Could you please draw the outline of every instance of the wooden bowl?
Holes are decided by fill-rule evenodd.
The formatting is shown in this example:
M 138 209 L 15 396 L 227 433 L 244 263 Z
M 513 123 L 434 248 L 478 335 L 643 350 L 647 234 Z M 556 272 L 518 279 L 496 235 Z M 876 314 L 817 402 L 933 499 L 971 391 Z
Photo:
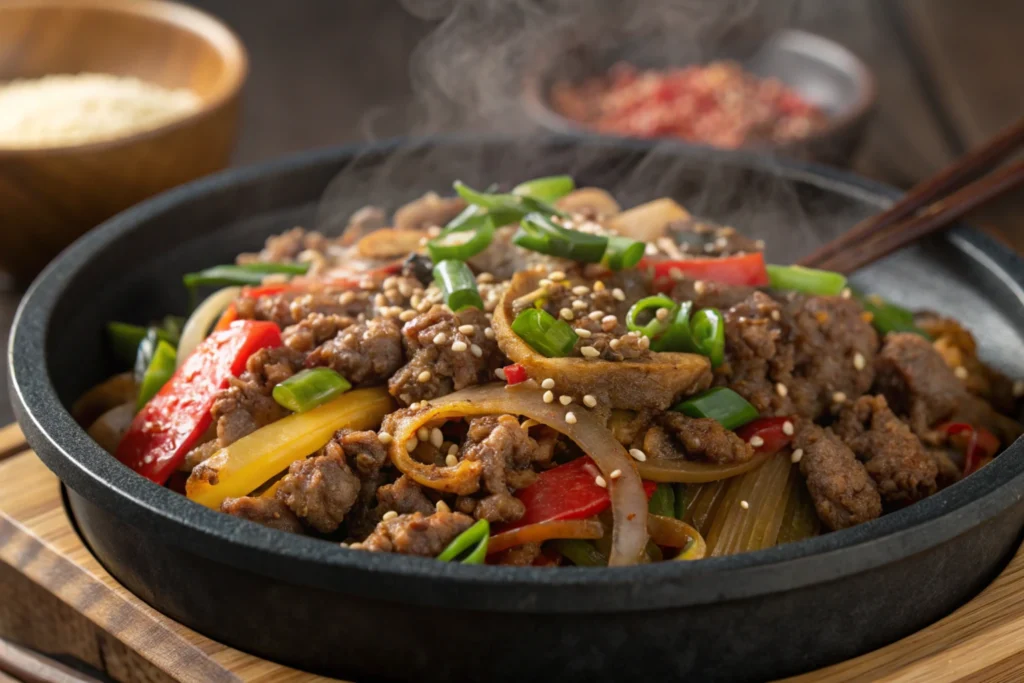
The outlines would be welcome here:
M 188 6 L 153 0 L 7 0 L 0 4 L 0 82 L 21 78 L 35 78 L 54 73 L 96 72 L 135 77 L 166 87 L 193 89 L 203 100 L 199 111 L 149 130 L 106 141 L 60 147 L 0 149 L 0 266 L 21 282 L 27 281 L 61 250 L 98 223 L 149 196 L 226 166 L 236 137 L 239 109 L 239 94 L 248 69 L 245 49 L 230 29 L 212 17 Z

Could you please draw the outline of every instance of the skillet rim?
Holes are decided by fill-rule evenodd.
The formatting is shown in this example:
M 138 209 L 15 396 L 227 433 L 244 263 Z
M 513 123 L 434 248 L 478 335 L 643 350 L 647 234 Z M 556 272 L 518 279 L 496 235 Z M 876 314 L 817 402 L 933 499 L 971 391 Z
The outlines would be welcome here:
M 1019 440 L 982 471 L 919 503 L 857 527 L 766 550 L 692 563 L 666 563 L 606 569 L 472 566 L 342 549 L 330 542 L 278 532 L 207 509 L 130 471 L 92 442 L 60 403 L 50 380 L 44 351 L 53 308 L 75 274 L 97 254 L 162 212 L 180 208 L 215 192 L 326 165 L 335 166 L 358 156 L 407 148 L 522 144 L 514 138 L 494 135 L 449 135 L 415 139 L 399 138 L 368 144 L 359 143 L 301 153 L 283 159 L 221 172 L 156 196 L 112 218 L 71 246 L 43 271 L 23 298 L 13 322 L 8 356 L 10 397 L 27 439 L 49 468 L 77 493 L 147 533 L 160 535 L 169 543 L 211 560 L 286 582 L 393 602 L 430 606 L 536 613 L 628 612 L 679 607 L 748 598 L 830 582 L 912 556 L 952 540 L 995 517 L 1024 497 L 1024 440 Z M 530 144 L 559 144 L 618 150 L 670 152 L 721 161 L 765 173 L 777 173 L 878 206 L 901 195 L 895 188 L 829 167 L 748 152 L 710 150 L 677 143 L 546 136 Z M 975 230 L 957 226 L 945 237 L 951 247 L 1001 278 L 1017 300 L 1024 302 L 1024 261 L 998 242 Z

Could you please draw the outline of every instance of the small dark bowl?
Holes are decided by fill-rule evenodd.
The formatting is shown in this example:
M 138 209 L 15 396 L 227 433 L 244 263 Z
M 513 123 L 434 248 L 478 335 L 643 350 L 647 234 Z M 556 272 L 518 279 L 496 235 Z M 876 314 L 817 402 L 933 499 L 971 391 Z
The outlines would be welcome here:
M 627 205 L 669 194 L 697 213 L 768 239 L 770 259 L 786 263 L 897 197 L 895 190 L 823 167 L 674 145 L 659 149 L 646 142 L 574 138 L 553 140 L 439 139 L 419 145 L 392 142 L 305 154 L 286 161 L 231 171 L 166 193 L 114 218 L 76 243 L 42 274 L 27 294 L 14 321 L 9 360 L 12 401 L 29 442 L 67 486 L 70 512 L 87 544 L 111 574 L 154 607 L 209 637 L 275 661 L 352 680 L 763 680 L 813 669 L 885 645 L 944 616 L 976 593 L 998 572 L 1016 548 L 1024 518 L 1024 442 L 1015 443 L 983 470 L 920 503 L 854 528 L 751 554 L 612 569 L 558 569 L 472 566 L 349 550 L 324 541 L 279 532 L 212 511 L 135 474 L 99 448 L 73 420 L 66 408 L 87 388 L 116 370 L 104 344 L 104 324 L 110 320 L 141 321 L 186 307 L 180 275 L 258 247 L 266 236 L 297 225 L 324 226 L 371 200 L 392 208 L 427 190 L 444 191 L 454 177 L 479 186 L 569 171 L 582 183 L 607 187 Z M 1011 375 L 1023 376 L 1024 266 L 1011 252 L 974 230 L 961 228 L 905 251 L 861 273 L 857 285 L 909 305 L 943 310 L 978 332 L 983 356 Z
M 738 60 L 749 71 L 761 77 L 774 77 L 791 87 L 806 99 L 822 108 L 829 118 L 825 127 L 801 139 L 778 145 L 750 145 L 759 149 L 801 159 L 841 164 L 849 161 L 861 141 L 877 96 L 874 76 L 863 62 L 848 49 L 829 39 L 803 31 L 788 29 L 775 34 L 756 49 L 751 49 L 747 43 L 733 44 L 713 56 Z M 625 39 L 608 48 L 608 41 L 571 38 L 549 41 L 555 45 L 569 45 L 565 48 L 543 51 L 526 72 L 523 87 L 524 106 L 531 117 L 546 129 L 559 134 L 598 135 L 585 126 L 564 116 L 554 109 L 550 100 L 551 87 L 558 81 L 578 82 L 604 73 L 612 65 L 622 60 L 644 68 L 676 67 L 706 61 L 685 41 L 667 41 L 646 36 Z

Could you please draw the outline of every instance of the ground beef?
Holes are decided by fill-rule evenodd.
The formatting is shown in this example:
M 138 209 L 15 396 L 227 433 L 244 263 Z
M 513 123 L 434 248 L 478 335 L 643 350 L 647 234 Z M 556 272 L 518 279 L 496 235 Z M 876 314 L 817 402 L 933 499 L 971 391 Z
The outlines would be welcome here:
M 428 499 L 419 485 L 403 474 L 393 483 L 380 487 L 376 494 L 378 501 L 378 507 L 381 513 L 388 511 L 394 511 L 400 514 L 409 514 L 415 512 L 419 512 L 425 515 L 433 514 L 436 505 Z
M 407 404 L 444 395 L 477 384 L 494 380 L 494 370 L 507 362 L 494 341 L 485 334 L 491 323 L 481 310 L 474 308 L 467 308 L 453 314 L 444 306 L 436 305 L 413 318 L 402 328 L 402 341 L 410 361 L 390 378 L 389 387 L 391 394 Z
M 277 263 L 294 261 L 302 251 L 322 246 L 324 238 L 319 232 L 308 232 L 299 226 L 278 235 L 272 235 L 266 239 L 264 248 L 258 253 L 244 253 L 239 255 L 236 260 L 238 264 L 245 264 L 257 262 L 266 262 Z
M 856 300 L 839 297 L 809 297 L 792 293 L 779 302 L 758 291 L 741 303 L 726 311 L 726 363 L 718 371 L 718 383 L 728 385 L 747 399 L 763 414 L 800 416 L 813 419 L 829 411 L 832 406 L 860 396 L 870 388 L 874 377 L 873 362 L 878 341 L 876 332 L 862 316 L 862 311 Z
M 819 517 L 828 528 L 835 530 L 845 528 L 877 518 L 882 512 L 881 498 L 873 481 L 862 463 L 857 460 L 852 450 L 833 434 L 815 425 L 806 425 L 797 435 L 793 445 L 802 451 L 800 466 Z
M 284 345 L 298 352 L 306 353 L 337 336 L 339 332 L 346 329 L 355 323 L 354 319 L 348 316 L 336 315 L 325 315 L 318 313 L 314 313 L 298 323 L 284 329 L 282 333 L 282 338 Z
M 401 230 L 424 230 L 435 226 L 440 227 L 445 225 L 461 212 L 466 206 L 466 202 L 460 197 L 442 197 L 434 192 L 428 192 L 421 197 L 405 205 L 395 211 L 393 222 L 395 228 Z
M 278 488 L 277 497 L 286 503 L 291 510 L 313 528 L 322 533 L 330 533 L 336 530 L 357 500 L 360 487 L 360 480 L 349 467 L 341 447 L 333 440 L 316 456 L 294 462 Z
M 922 499 L 936 492 L 937 465 L 926 452 L 920 441 L 912 432 L 889 408 L 884 395 L 862 397 L 843 409 L 834 428 L 836 433 L 866 465 L 867 470 L 874 480 L 884 501 L 891 505 L 905 505 Z
M 299 519 L 287 506 L 283 501 L 273 498 L 251 497 L 247 496 L 238 498 L 226 498 L 220 508 L 221 512 L 255 522 L 267 527 L 293 533 L 303 533 L 303 527 Z
M 353 318 L 370 310 L 370 301 L 366 292 L 355 292 L 347 289 L 333 287 L 323 289 L 286 291 L 259 297 L 239 297 L 235 302 L 236 311 L 241 319 L 269 320 L 284 328 L 302 321 L 312 314 L 319 314 L 329 316 L 345 316 Z
M 699 257 L 718 257 L 746 253 L 763 251 L 764 242 L 760 240 L 752 240 L 737 232 L 734 228 L 710 223 L 690 217 L 686 219 L 675 221 L 669 224 L 667 238 L 672 241 L 672 245 L 666 245 L 662 239 L 656 244 L 671 258 L 676 258 L 680 255 Z
M 538 543 L 527 543 L 495 554 L 488 561 L 498 565 L 515 566 L 531 566 L 541 553 L 541 545 Z
M 458 512 L 435 511 L 432 515 L 426 516 L 419 512 L 401 515 L 380 522 L 374 530 L 360 545 L 362 549 L 378 552 L 391 552 L 428 557 L 435 557 L 443 550 L 460 534 L 473 524 L 473 518 Z
M 687 279 L 681 279 L 675 282 L 669 296 L 676 301 L 692 301 L 695 309 L 714 308 L 724 311 L 737 305 L 750 297 L 756 290 L 750 287 L 729 285 L 710 281 Z
M 669 411 L 655 418 L 656 424 L 647 430 L 642 441 L 642 450 L 651 457 L 673 459 L 703 460 L 718 464 L 732 464 L 746 462 L 754 456 L 754 448 L 738 437 L 734 432 L 727 430 L 716 420 L 703 418 L 692 418 L 682 414 Z
M 308 366 L 324 366 L 332 368 L 355 385 L 366 384 L 379 384 L 387 380 L 403 363 L 402 345 L 399 324 L 395 318 L 379 317 L 342 329 L 336 336 L 317 347 L 308 356 L 306 362 Z

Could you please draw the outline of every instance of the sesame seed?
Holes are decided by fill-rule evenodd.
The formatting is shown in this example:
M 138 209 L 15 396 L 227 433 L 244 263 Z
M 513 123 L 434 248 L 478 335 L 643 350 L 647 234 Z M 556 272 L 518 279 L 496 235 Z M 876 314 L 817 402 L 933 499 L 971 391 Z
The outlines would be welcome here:
M 617 479 L 622 476 L 622 472 L 621 469 L 614 469 L 609 475 L 609 477 L 613 480 Z
M 467 324 L 463 324 L 465 325 L 461 325 L 457 328 L 459 332 L 465 335 L 470 335 L 474 333 L 475 329 L 474 325 Z
M 549 390 L 543 394 L 542 399 L 544 403 L 552 403 L 554 400 L 554 396 L 553 392 Z
M 549 274 L 549 279 L 553 281 L 557 281 L 564 280 L 566 277 L 565 273 L 561 271 L 554 271 Z
M 764 445 L 764 439 L 761 437 L 756 435 L 751 437 L 749 441 L 750 445 L 756 448 L 760 447 Z
M 584 328 L 575 328 L 574 331 L 579 337 L 584 338 L 591 338 L 592 334 L 590 331 Z
M 788 436 L 792 436 L 795 430 L 792 421 L 784 421 L 782 428 L 784 434 Z
M 409 405 L 410 410 L 417 410 L 420 406 L 420 402 L 413 402 L 413 403 Z
M 607 482 L 601 475 L 596 476 L 594 481 L 596 485 L 602 488 L 607 488 Z
M 596 310 L 588 314 L 588 316 L 591 320 L 598 321 L 604 316 L 604 311 Z
M 618 323 L 618 318 L 614 315 L 605 315 L 601 320 L 602 324 L 607 323 L 613 323 L 611 322 Z
M 573 400 L 571 396 L 567 395 L 561 395 L 559 398 L 559 402 L 564 406 L 569 405 Z
M 713 253 L 715 250 L 715 245 L 712 243 L 706 243 L 704 246 L 704 251 L 708 253 Z
M 866 366 L 866 360 L 864 356 L 860 352 L 856 352 L 853 358 L 853 364 L 856 370 L 863 370 Z
M 745 510 L 749 509 L 749 502 L 745 500 L 741 500 L 740 503 L 741 508 Z
M 967 370 L 964 366 L 957 366 L 954 370 L 954 374 L 958 379 L 965 380 L 968 378 L 969 374 Z
M 383 431 L 378 434 L 378 439 L 382 445 L 387 445 L 391 443 L 393 439 L 391 434 L 385 431 Z
M 593 292 L 599 292 L 604 291 L 606 288 L 605 284 L 601 281 L 596 281 L 593 285 Z
M 450 513 L 451 510 L 447 503 L 443 500 L 438 500 L 435 506 L 437 512 L 444 513 Z
M 470 350 L 472 355 L 478 358 L 482 357 L 483 353 L 481 347 L 475 343 L 470 345 Z
M 495 338 L 495 332 L 492 327 L 484 328 L 484 334 L 487 339 L 492 340 Z
M 653 243 L 647 243 L 645 246 L 645 254 L 651 256 L 658 255 L 658 247 Z
M 841 297 L 844 299 L 848 299 L 850 298 L 852 294 L 851 289 L 847 287 L 848 288 L 844 288 L 841 292 Z
M 456 455 L 450 453 L 445 456 L 445 462 L 446 466 L 451 467 L 455 467 L 458 463 L 458 459 Z
M 609 347 L 613 350 L 617 350 L 621 344 L 621 343 L 620 339 L 613 339 L 609 341 Z
M 571 305 L 572 309 L 578 311 L 582 311 L 588 309 L 588 305 L 585 301 L 579 300 L 574 300 Z
M 550 378 L 545 378 L 541 383 L 541 387 L 545 389 L 553 389 L 555 385 L 555 381 Z
M 575 415 L 572 411 L 566 412 L 565 419 L 566 423 L 571 425 L 577 423 L 577 419 Z
M 760 250 L 764 250 L 766 245 L 765 241 L 763 239 L 759 239 L 755 241 L 755 245 L 756 249 Z
M 579 285 L 572 288 L 572 293 L 578 296 L 586 295 L 591 291 L 587 286 L 583 285 Z
M 629 451 L 629 455 L 639 462 L 645 462 L 647 458 L 646 454 L 642 451 L 632 447 Z
M 655 318 L 660 321 L 663 321 L 668 318 L 669 314 L 669 310 L 666 308 L 658 308 L 655 314 Z
M 361 550 L 363 546 L 362 545 L 362 544 L 357 542 L 347 546 L 351 549 Z
M 494 372 L 496 376 L 499 380 L 508 381 L 505 373 L 504 368 L 496 368 Z
M 595 358 L 600 356 L 600 351 L 592 346 L 585 346 L 581 347 L 580 351 L 583 356 L 587 358 Z
M 339 305 L 346 305 L 351 304 L 355 300 L 356 296 L 353 291 L 349 290 L 341 294 L 339 298 Z
M 800 462 L 804 454 L 803 449 L 799 449 L 794 450 L 791 456 L 791 462 L 795 464 Z
M 452 351 L 457 352 L 464 352 L 468 347 L 466 343 L 462 341 L 454 341 L 451 347 Z
M 421 441 L 427 441 L 430 436 L 430 430 L 426 427 L 421 427 L 416 431 L 417 438 Z
M 651 341 L 649 337 L 643 336 L 639 340 L 638 344 L 641 348 L 646 349 L 650 348 Z
M 786 385 L 780 382 L 775 384 L 776 393 L 781 397 L 786 397 L 788 394 L 788 389 Z
M 459 449 L 458 445 L 454 444 L 453 444 L 449 447 L 448 451 L 448 455 L 453 455 L 457 454 Z
M 728 240 L 724 237 L 720 237 L 715 240 L 715 244 L 717 248 L 721 249 L 725 249 L 728 245 Z
M 408 322 L 413 319 L 416 315 L 416 311 L 412 310 L 405 310 L 398 316 L 400 321 L 404 322 Z
M 693 285 L 695 293 L 699 295 L 704 294 L 707 289 L 707 284 L 701 280 L 696 280 Z
M 573 312 L 568 308 L 562 308 L 559 313 L 560 317 L 566 321 L 570 321 L 574 320 L 575 316 Z
M 582 399 L 585 406 L 592 408 L 597 405 L 597 400 L 593 395 L 587 394 Z
M 406 442 L 405 447 L 407 451 L 411 453 L 418 447 L 419 443 L 418 439 L 416 437 L 412 437 Z
M 481 272 L 477 277 L 477 281 L 481 283 L 489 283 L 494 281 L 494 275 L 488 272 Z
M 843 403 L 848 399 L 845 393 L 841 391 L 833 392 L 832 399 L 834 403 Z
M 616 288 L 612 290 L 612 297 L 618 301 L 624 301 L 626 297 L 622 289 L 620 288 Z
M 382 520 L 386 521 L 397 517 L 398 515 L 397 511 L 393 510 L 389 510 L 382 515 Z
M 436 427 L 431 429 L 430 436 L 430 441 L 433 446 L 437 448 L 440 448 L 444 440 L 443 435 L 440 429 Z
M 429 381 L 432 377 L 432 373 L 428 370 L 423 370 L 425 371 L 420 372 L 417 377 L 417 381 L 421 383 L 425 383 Z
M 776 309 L 777 310 L 772 310 L 772 311 L 770 315 L 771 319 L 775 321 L 779 321 L 781 319 L 781 315 L 780 311 Z

